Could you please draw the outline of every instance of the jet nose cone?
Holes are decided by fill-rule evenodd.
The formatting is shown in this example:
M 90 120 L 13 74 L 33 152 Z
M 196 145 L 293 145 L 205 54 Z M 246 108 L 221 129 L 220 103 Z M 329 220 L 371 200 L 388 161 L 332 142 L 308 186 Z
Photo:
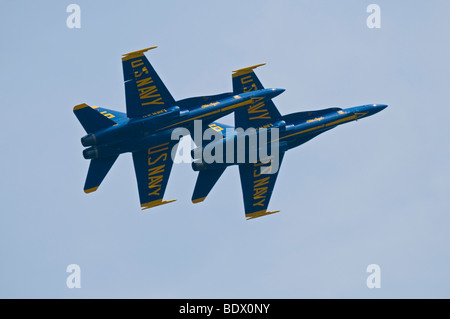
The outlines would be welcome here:
M 382 104 L 374 104 L 373 107 L 374 107 L 380 111 L 383 110 L 387 107 L 388 107 L 388 105 Z
M 273 98 L 279 95 L 285 91 L 285 89 L 277 88 L 268 89 L 272 92 L 269 93 L 269 97 L 272 98 Z
M 385 104 L 373 104 L 372 106 L 372 110 L 369 110 L 369 113 L 373 115 L 374 114 L 375 114 L 383 110 L 387 107 L 389 106 Z

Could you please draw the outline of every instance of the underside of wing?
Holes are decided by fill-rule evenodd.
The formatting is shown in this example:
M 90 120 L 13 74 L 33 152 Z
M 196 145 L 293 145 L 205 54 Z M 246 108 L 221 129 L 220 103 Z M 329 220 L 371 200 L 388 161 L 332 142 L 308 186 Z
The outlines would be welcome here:
M 173 164 L 172 156 L 171 155 L 172 149 L 178 141 L 168 140 L 157 145 L 153 145 L 144 150 L 135 152 L 132 153 L 134 165 L 137 181 L 140 201 L 142 209 L 145 209 L 173 202 L 175 200 L 165 201 L 163 199 L 170 174 Z
M 126 100 L 127 116 L 131 118 L 139 117 L 155 113 L 174 105 L 175 101 L 170 93 L 148 60 L 144 55 L 144 52 L 157 47 L 149 48 L 124 54 L 122 60 L 124 79 Z
M 239 165 L 239 170 L 244 201 L 245 213 L 247 219 L 250 219 L 259 217 L 278 212 L 279 211 L 267 211 L 267 209 L 276 181 L 283 157 L 284 153 L 280 151 L 279 156 L 278 163 L 276 171 L 271 171 L 271 164 L 266 164 L 259 162 L 252 164 Z
M 235 127 L 246 129 L 250 127 L 257 128 L 264 126 L 268 123 L 272 123 L 280 119 L 281 115 L 271 99 L 259 98 L 253 100 L 252 104 L 247 108 L 242 108 L 235 111 Z M 238 94 L 263 89 L 265 89 L 252 69 L 254 69 L 265 64 L 259 64 L 257 65 L 237 70 L 232 74 L 233 92 L 234 94 Z

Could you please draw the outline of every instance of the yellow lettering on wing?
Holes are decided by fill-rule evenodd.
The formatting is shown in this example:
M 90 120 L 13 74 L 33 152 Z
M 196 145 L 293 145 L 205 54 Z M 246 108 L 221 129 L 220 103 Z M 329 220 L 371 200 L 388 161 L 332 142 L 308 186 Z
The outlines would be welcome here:
M 135 60 L 131 62 L 132 69 L 133 68 L 135 68 L 145 64 L 143 63 L 142 59 L 137 59 L 139 60 Z
M 161 188 L 161 186 L 158 186 L 158 190 L 157 188 L 155 191 L 148 193 L 148 196 L 154 196 L 152 195 L 160 196 L 160 193 L 159 192 Z
M 167 150 L 168 150 L 168 148 L 169 142 L 148 148 L 148 153 L 149 155 L 160 152 Z
M 249 117 L 249 120 L 262 119 L 270 119 L 269 113 L 264 102 L 265 101 L 260 101 L 260 102 L 250 105 L 248 111 L 249 114 L 257 114 L 257 115 Z M 264 98 L 257 98 L 257 101 L 262 99 Z
M 267 187 L 263 187 L 259 188 L 255 188 L 254 191 L 253 199 L 255 200 L 258 199 L 265 198 L 265 194 L 267 193 Z
M 262 206 L 263 208 L 264 204 L 265 198 L 259 201 L 260 202 L 256 202 L 252 205 L 255 206 Z
M 151 95 L 158 92 L 156 86 L 150 86 L 148 87 L 138 88 L 139 93 L 140 97 L 140 99 L 145 99 L 149 98 L 153 96 L 159 96 L 159 94 Z
M 142 105 L 151 105 L 153 104 L 162 105 L 165 103 L 162 100 L 162 96 L 161 98 L 159 94 L 157 95 L 153 95 L 150 97 L 157 96 L 160 98 L 157 98 L 149 102 L 142 103 Z
M 146 100 L 151 99 L 150 101 L 142 103 L 142 105 L 147 105 L 158 104 L 160 105 L 165 104 L 164 103 L 161 96 L 158 92 L 158 91 L 157 87 L 153 85 L 148 85 L 153 83 L 153 79 L 151 77 L 147 77 L 136 81 L 138 91 L 140 100 Z
M 253 82 L 251 86 L 244 86 L 243 89 L 244 93 L 257 90 L 256 84 L 254 83 Z
M 263 166 L 261 169 L 261 174 L 271 174 L 272 170 L 272 165 L 268 166 Z
M 162 174 L 164 171 L 165 167 L 164 163 L 163 165 L 161 165 L 154 167 L 148 169 L 148 176 L 154 175 L 157 174 Z M 160 158 L 159 156 L 158 158 L 155 162 L 159 160 Z M 150 163 L 150 159 L 149 157 L 149 161 Z M 165 161 L 165 159 L 162 160 Z
M 269 113 L 267 112 L 266 113 L 256 116 L 248 118 L 250 119 L 248 120 L 264 119 L 270 119 Z
M 254 201 L 253 206 L 264 206 L 264 204 L 268 187 L 263 185 L 267 185 L 269 183 L 270 177 L 266 177 L 254 181 L 253 184 L 253 199 Z M 254 176 L 256 174 L 255 173 L 256 169 L 254 172 Z
M 251 75 L 246 76 L 241 78 L 241 83 L 244 84 L 253 82 Z
M 261 187 L 264 185 L 268 184 L 269 182 L 270 177 L 267 177 L 257 180 L 254 181 L 254 188 Z
M 249 117 L 249 120 L 266 119 L 270 119 L 270 115 L 266 107 L 265 108 L 264 98 L 255 98 L 256 102 L 254 101 L 253 105 L 250 105 L 249 108 L 248 113 L 251 114 L 256 114 L 254 115 Z M 252 78 L 250 75 L 241 78 L 241 84 L 243 85 L 243 89 L 244 93 L 257 90 L 257 87 Z M 247 85 L 250 84 L 251 82 L 251 85 Z M 255 103 L 258 102 L 259 100 L 259 103 Z
M 150 84 L 151 83 L 153 83 L 153 81 L 151 77 L 149 77 L 136 81 L 137 85 L 137 87 L 139 87 Z
M 144 66 L 141 71 L 142 72 L 136 71 L 134 73 L 135 78 L 141 77 L 144 73 L 147 74 L 148 74 L 148 71 L 146 67 Z
M 154 85 L 150 85 L 154 83 L 153 78 L 149 76 L 141 78 L 143 74 L 150 74 L 142 59 L 137 59 L 139 60 L 132 61 L 131 65 L 134 71 L 134 76 L 135 78 L 140 100 L 143 100 L 142 106 L 149 105 L 165 105 L 162 98 L 158 91 L 158 88 Z M 138 69 L 142 66 L 141 70 Z M 134 69 L 139 68 L 136 70 Z
M 160 185 L 163 179 L 163 175 L 159 175 L 155 176 L 149 176 L 148 178 L 149 184 L 148 182 L 148 187 L 149 189 L 156 188 L 161 188 Z
M 165 162 L 168 156 L 167 152 L 169 143 L 168 142 L 159 145 L 148 148 L 148 171 L 147 184 L 149 192 L 148 191 L 148 196 L 160 196 L 160 191 L 162 187 L 162 183 L 164 178 Z

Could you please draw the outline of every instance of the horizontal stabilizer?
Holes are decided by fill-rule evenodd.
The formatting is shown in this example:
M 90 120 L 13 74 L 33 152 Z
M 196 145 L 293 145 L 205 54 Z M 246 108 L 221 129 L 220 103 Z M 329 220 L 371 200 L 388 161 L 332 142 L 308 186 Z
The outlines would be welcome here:
M 109 119 L 113 120 L 116 123 L 120 123 L 128 119 L 128 118 L 125 113 L 114 110 L 108 109 L 101 107 L 96 106 L 90 106 L 98 112 Z
M 198 203 L 203 201 L 207 196 L 216 183 L 223 173 L 227 167 L 222 168 L 210 170 L 200 171 L 197 180 L 192 198 L 192 203 Z
M 116 122 L 100 113 L 93 108 L 84 103 L 78 105 L 74 107 L 73 111 L 76 116 L 87 133 L 91 133 L 96 131 L 110 127 L 117 124 Z
M 91 160 L 84 188 L 84 193 L 90 193 L 96 191 L 111 168 L 115 162 L 118 156 L 105 158 L 95 159 Z

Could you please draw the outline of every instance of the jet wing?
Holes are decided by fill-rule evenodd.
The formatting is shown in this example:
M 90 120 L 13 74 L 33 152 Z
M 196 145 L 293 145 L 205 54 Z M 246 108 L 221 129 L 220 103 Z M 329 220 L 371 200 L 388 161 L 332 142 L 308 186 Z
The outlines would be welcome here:
M 275 185 L 279 169 L 273 173 L 267 172 L 271 167 L 259 162 L 253 164 L 239 165 L 239 170 L 244 201 L 245 212 L 247 219 L 251 219 L 278 212 L 280 211 L 266 211 Z M 280 151 L 278 169 L 280 166 L 285 152 Z
M 246 129 L 250 127 L 257 128 L 261 127 L 269 123 L 273 123 L 280 119 L 281 115 L 271 99 L 258 98 L 260 99 L 253 99 L 253 103 L 247 108 L 242 108 L 235 111 L 235 127 Z M 233 71 L 232 77 L 233 89 L 233 93 L 236 94 L 258 90 L 264 88 L 253 70 L 253 69 L 266 64 L 264 63 Z
M 127 116 L 131 118 L 139 117 L 156 113 L 161 110 L 174 105 L 175 101 L 158 75 L 144 54 L 148 50 L 156 48 L 157 46 L 124 54 L 122 60 L 124 79 L 126 102 Z
M 141 151 L 133 152 L 132 154 L 137 181 L 140 201 L 142 209 L 145 209 L 160 205 L 169 203 L 175 200 L 166 201 L 162 201 L 173 164 L 171 153 L 174 146 L 179 141 L 173 140 L 168 140 L 163 143 L 149 147 L 149 148 Z

